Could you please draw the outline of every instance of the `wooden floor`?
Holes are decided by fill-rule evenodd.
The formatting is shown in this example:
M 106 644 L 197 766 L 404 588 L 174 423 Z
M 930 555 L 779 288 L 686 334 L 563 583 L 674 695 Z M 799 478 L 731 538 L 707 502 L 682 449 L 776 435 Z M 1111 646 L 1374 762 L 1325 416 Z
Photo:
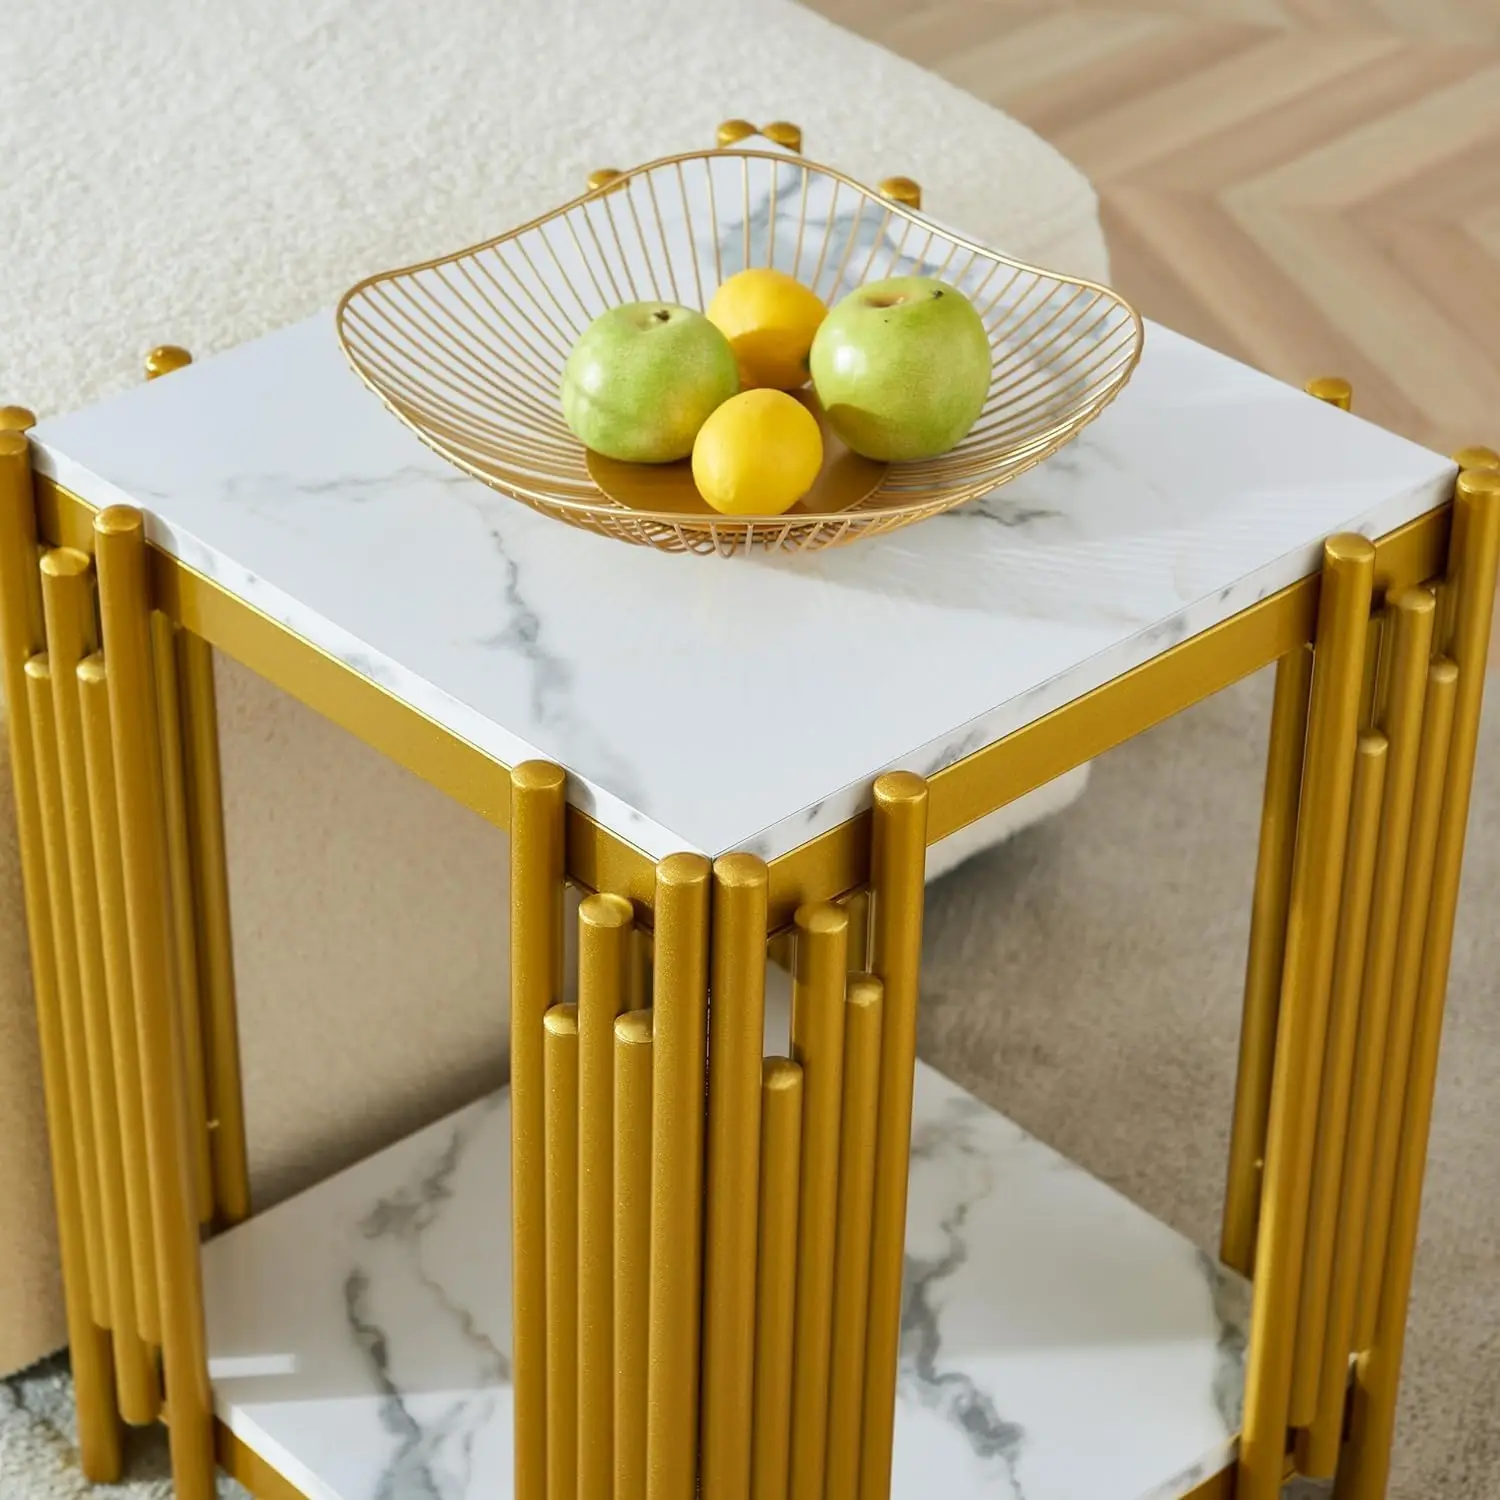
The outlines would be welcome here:
M 1098 188 L 1116 284 L 1145 314 L 1290 381 L 1335 372 L 1353 381 L 1358 411 L 1444 453 L 1476 441 L 1500 447 L 1500 0 L 866 0 L 809 0 L 815 8 L 1019 117 L 1079 165 Z

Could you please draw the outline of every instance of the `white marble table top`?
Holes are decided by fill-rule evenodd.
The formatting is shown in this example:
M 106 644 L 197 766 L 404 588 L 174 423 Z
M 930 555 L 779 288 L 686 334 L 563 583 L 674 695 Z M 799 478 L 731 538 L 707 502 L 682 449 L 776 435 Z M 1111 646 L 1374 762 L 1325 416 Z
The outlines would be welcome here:
M 1084 435 L 1036 470 L 980 501 L 897 534 L 814 556 L 781 559 L 673 557 L 623 545 L 549 521 L 449 467 L 381 407 L 344 362 L 329 315 L 318 317 L 36 429 L 38 467 L 89 502 L 143 506 L 153 541 L 507 765 L 537 755 L 567 767 L 573 802 L 652 856 L 685 849 L 782 854 L 860 810 L 879 771 L 898 766 L 932 774 L 1314 570 L 1323 537 L 1343 528 L 1378 536 L 1441 502 L 1455 471 L 1448 461 L 1154 325 L 1131 385 Z
M 1237 1449 L 1249 1286 L 1182 1238 L 926 1067 L 918 1072 L 892 1500 L 1177 1500 L 1232 1462 Z M 311 1500 L 504 1500 L 513 1493 L 508 1211 L 509 1107 L 502 1091 L 211 1241 L 203 1251 L 211 1374 L 219 1418 Z

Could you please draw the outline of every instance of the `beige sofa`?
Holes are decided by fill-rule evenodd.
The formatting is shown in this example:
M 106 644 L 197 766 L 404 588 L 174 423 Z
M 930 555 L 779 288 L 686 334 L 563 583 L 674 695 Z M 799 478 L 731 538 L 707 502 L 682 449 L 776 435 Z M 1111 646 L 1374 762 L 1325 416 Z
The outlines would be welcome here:
M 1093 193 L 1078 173 L 1014 121 L 784 0 L 661 0 L 647 8 L 596 0 L 471 0 L 435 7 L 343 0 L 276 0 L 197 8 L 153 0 L 124 9 L 94 0 L 21 21 L 19 91 L 0 117 L 0 150 L 33 188 L 0 201 L 0 239 L 21 248 L 0 281 L 9 399 L 49 415 L 138 380 L 143 350 L 168 339 L 206 355 L 328 304 L 359 275 L 485 237 L 578 189 L 589 170 L 709 142 L 722 116 L 802 124 L 808 152 L 871 179 L 901 171 L 922 181 L 933 212 L 1026 259 L 1100 278 L 1107 271 Z M 504 1071 L 506 851 L 503 835 L 231 662 L 217 663 L 252 1185 L 261 1206 L 386 1143 L 491 1085 Z M 0 1373 L 25 1364 L 64 1340 L 7 765 L 0 782 Z M 946 863 L 1072 794 L 1076 781 L 938 855 Z

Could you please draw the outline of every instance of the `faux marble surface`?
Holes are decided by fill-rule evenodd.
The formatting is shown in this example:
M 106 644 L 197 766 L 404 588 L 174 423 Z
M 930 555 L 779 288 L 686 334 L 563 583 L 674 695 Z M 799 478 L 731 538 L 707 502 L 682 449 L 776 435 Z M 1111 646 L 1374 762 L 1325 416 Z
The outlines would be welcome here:
M 893 1500 L 1174 1500 L 1232 1460 L 1237 1437 L 1249 1288 L 1162 1225 L 925 1067 L 919 1070 Z M 314 1500 L 500 1500 L 511 1494 L 511 1392 L 509 1385 L 508 1100 L 502 1092 L 463 1111 L 211 1242 L 204 1252 L 211 1366 L 220 1418 Z
M 858 811 L 882 768 L 941 769 L 1313 570 L 1322 537 L 1345 527 L 1379 535 L 1438 503 L 1454 472 L 1451 463 L 1156 326 L 1148 330 L 1144 358 L 1126 392 L 1080 438 L 1033 472 L 967 507 L 888 537 L 805 558 L 728 560 L 659 555 L 579 532 L 536 514 L 453 470 L 382 409 L 347 366 L 324 315 L 37 429 L 40 467 L 91 502 L 141 504 L 154 541 L 506 764 L 538 754 L 568 767 L 572 800 L 648 853 L 749 848 L 773 858 Z

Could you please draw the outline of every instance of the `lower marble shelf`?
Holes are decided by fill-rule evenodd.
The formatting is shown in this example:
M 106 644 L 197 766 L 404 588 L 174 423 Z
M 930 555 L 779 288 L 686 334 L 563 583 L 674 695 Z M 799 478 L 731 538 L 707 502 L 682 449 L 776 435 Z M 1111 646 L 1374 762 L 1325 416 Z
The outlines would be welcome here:
M 893 1500 L 1179 1500 L 1233 1461 L 1237 1438 L 1249 1300 L 1247 1284 L 1163 1225 L 925 1066 L 918 1076 Z M 512 1493 L 508 1220 L 509 1096 L 502 1090 L 214 1240 L 204 1252 L 211 1371 L 220 1421 L 310 1500 L 501 1500 Z

